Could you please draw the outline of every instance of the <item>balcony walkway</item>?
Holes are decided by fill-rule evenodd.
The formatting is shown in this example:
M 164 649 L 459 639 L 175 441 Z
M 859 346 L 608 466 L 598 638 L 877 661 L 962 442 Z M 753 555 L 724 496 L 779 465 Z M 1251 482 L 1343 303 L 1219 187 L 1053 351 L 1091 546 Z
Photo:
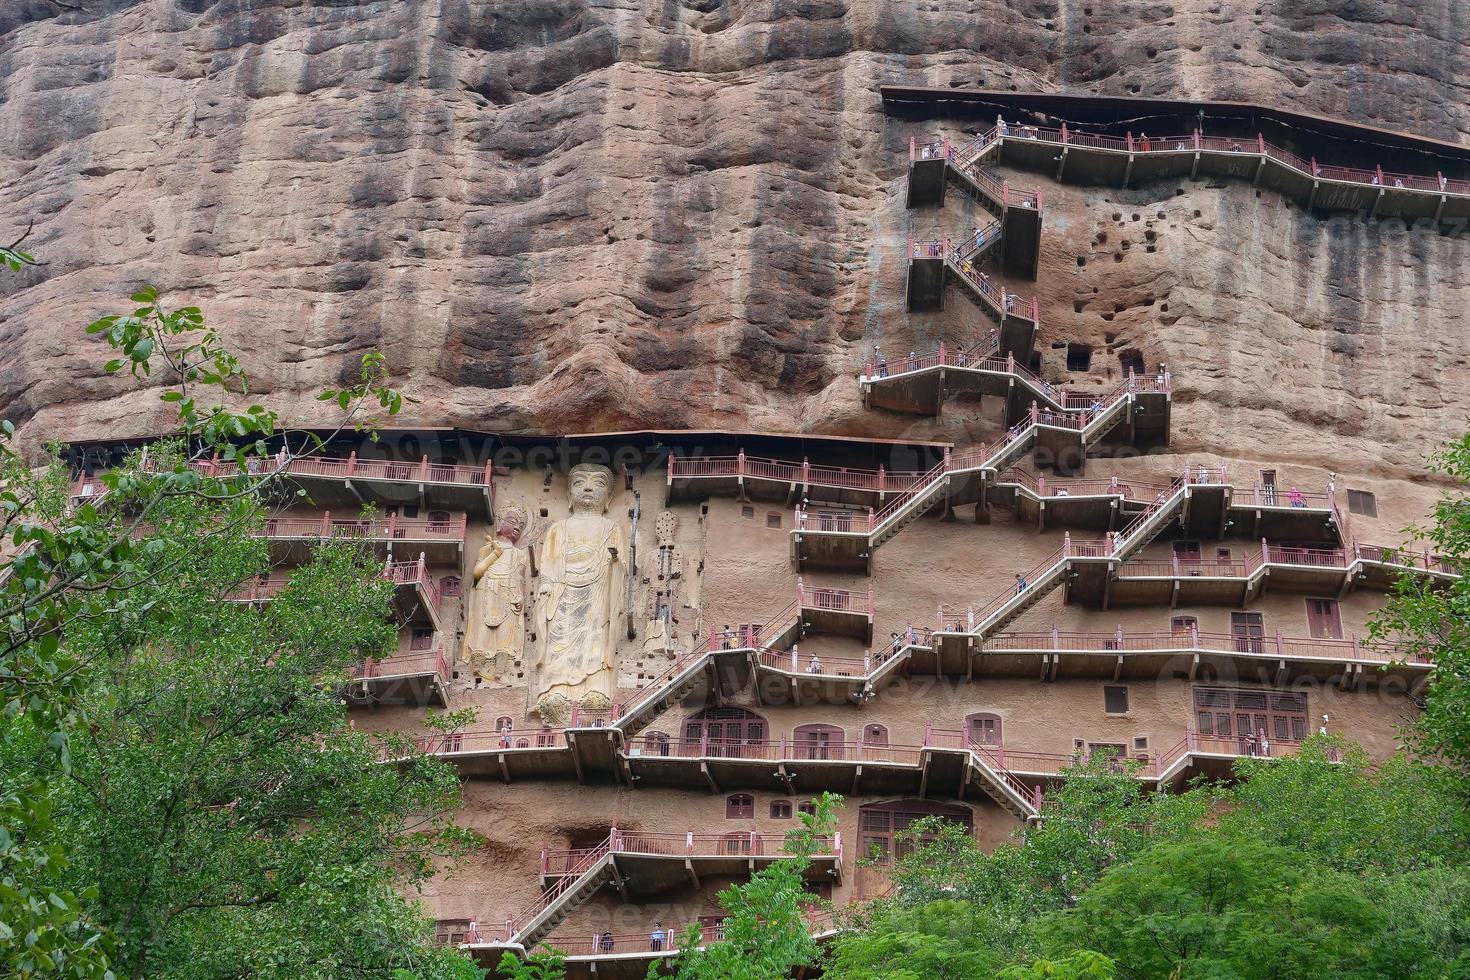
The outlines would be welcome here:
M 1274 189 L 1311 210 L 1359 212 L 1375 217 L 1398 217 L 1409 221 L 1462 222 L 1470 218 L 1470 181 L 1446 178 L 1441 174 L 1409 174 L 1340 166 L 1296 155 L 1263 139 L 1211 136 L 1199 132 L 1160 137 L 1091 135 L 1068 129 L 1009 124 L 1002 121 L 988 132 L 958 146 L 945 138 L 911 147 L 910 197 L 932 195 L 935 167 L 956 171 L 980 170 L 999 164 L 1045 173 L 1059 181 L 1126 186 L 1153 179 L 1210 176 L 1246 180 L 1258 187 Z
M 994 281 L 977 265 L 983 246 L 977 246 L 978 237 L 972 236 L 955 245 L 951 240 L 920 242 L 909 238 L 907 251 L 908 265 L 905 293 L 907 308 L 911 311 L 942 310 L 948 287 L 954 285 L 973 301 L 984 315 L 997 324 L 996 345 L 1001 352 L 1026 355 L 1033 347 L 1039 322 L 1039 304 L 1035 296 L 1025 298 Z
M 997 247 L 1004 273 L 1035 280 L 1038 266 L 1043 206 L 1042 194 L 1036 190 L 1012 186 L 1008 180 L 990 171 L 978 153 L 972 160 L 946 152 L 942 144 L 920 144 L 910 139 L 910 176 L 906 204 L 908 208 L 942 205 L 948 184 L 952 183 L 996 217 L 997 221 L 969 241 L 959 258 L 970 260 L 977 258 L 980 251 Z
M 701 877 L 742 877 L 790 856 L 783 852 L 784 838 L 752 832 L 713 834 L 677 834 L 624 831 L 613 828 L 607 839 L 595 848 L 541 852 L 541 874 L 544 890 L 529 906 L 506 918 L 496 943 L 470 944 L 472 954 L 478 946 L 531 948 L 540 942 L 573 911 L 608 884 L 616 888 L 626 902 L 632 896 L 658 895 L 681 887 L 700 887 Z M 844 869 L 843 843 L 840 833 L 818 841 L 824 849 L 812 857 L 806 876 L 812 881 L 840 883 Z
M 1002 353 L 999 349 L 983 345 L 955 351 L 942 342 L 936 351 L 923 355 L 911 354 L 891 362 L 869 362 L 859 380 L 865 407 L 928 415 L 940 414 L 944 402 L 958 393 L 1005 398 L 1004 420 L 1008 426 L 1024 420 L 1035 404 L 1040 410 L 1061 413 L 1084 413 L 1112 392 L 1097 393 L 1077 392 L 1055 387 L 1022 365 L 1013 354 Z M 1167 444 L 1171 379 L 1166 371 L 1153 375 L 1125 379 L 1117 388 L 1132 386 L 1139 391 L 1164 395 L 1159 404 L 1146 406 L 1149 414 L 1133 421 L 1146 439 Z
M 409 652 L 361 664 L 354 673 L 354 680 L 346 692 L 349 701 L 359 704 L 382 704 L 447 707 L 450 669 L 441 645 L 428 650 Z
M 474 512 L 493 522 L 495 492 L 491 462 L 478 466 L 432 463 L 427 456 L 411 461 L 360 459 L 354 452 L 345 457 L 306 455 L 291 457 L 251 457 L 245 464 L 217 457 L 188 461 L 189 468 L 205 476 L 224 478 L 242 475 L 261 477 L 277 473 L 310 490 L 314 500 L 327 506 L 350 505 L 360 507 L 370 503 L 400 504 L 413 500 L 426 509 Z M 106 487 L 97 474 L 82 474 L 75 479 L 71 494 L 73 501 L 95 501 L 105 495 Z
M 667 937 L 655 947 L 650 937 L 656 929 L 653 919 L 646 928 L 632 933 L 616 934 L 606 932 L 577 937 L 551 937 L 542 940 L 536 948 L 539 952 L 555 950 L 563 954 L 567 980 L 591 980 L 595 978 L 611 978 L 615 980 L 644 980 L 650 966 L 656 962 L 670 960 L 680 952 L 679 945 L 691 928 L 698 929 L 700 941 L 695 948 L 702 948 L 706 942 L 718 942 L 724 938 L 724 927 L 717 923 L 692 922 L 675 927 L 661 927 Z M 484 941 L 476 936 L 463 946 L 482 968 L 490 967 L 492 977 L 501 975 L 494 970 L 502 953 L 508 951 L 524 960 L 527 952 L 525 946 Z M 819 942 L 829 939 L 838 932 L 832 912 L 812 909 L 806 917 L 808 932 Z
M 411 519 L 392 514 L 379 517 L 335 516 L 327 510 L 319 517 L 269 517 L 255 535 L 269 540 L 273 561 L 299 563 L 308 561 L 312 550 L 326 540 L 346 540 L 366 544 L 382 558 L 406 553 L 422 555 L 434 563 L 458 563 L 463 552 L 468 516 L 463 512 L 440 519 Z
M 391 561 L 384 562 L 382 577 L 394 585 L 393 602 L 400 626 L 416 623 L 431 626 L 438 631 L 441 627 L 439 607 L 442 601 L 442 594 L 428 567 L 426 557 L 421 553 L 417 560 Z M 278 573 L 248 580 L 226 597 L 227 601 L 251 604 L 258 604 L 273 600 L 289 583 L 290 575 Z
M 797 509 L 795 528 L 791 531 L 792 555 L 799 568 L 822 567 L 870 574 L 873 551 L 908 525 L 942 502 L 946 516 L 957 506 L 986 501 L 989 487 L 1028 451 L 1046 451 L 1061 469 L 1080 468 L 1089 450 L 1120 425 L 1134 426 L 1135 409 L 1155 400 L 1167 401 L 1169 381 L 1132 375 L 1109 394 L 1089 397 L 1085 408 L 1059 411 L 1032 405 L 1028 415 L 991 445 L 957 454 L 947 453 L 941 462 L 886 503 L 881 510 L 864 515 L 812 515 L 807 509 Z

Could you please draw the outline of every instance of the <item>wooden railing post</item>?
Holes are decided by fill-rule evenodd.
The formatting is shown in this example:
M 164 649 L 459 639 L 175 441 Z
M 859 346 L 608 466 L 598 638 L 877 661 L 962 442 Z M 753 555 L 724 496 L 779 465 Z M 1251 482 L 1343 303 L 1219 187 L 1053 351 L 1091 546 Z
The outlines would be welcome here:
M 330 533 L 330 511 L 323 511 L 320 535 L 323 539 L 329 537 Z
M 1193 132 L 1193 142 L 1194 148 L 1198 151 L 1201 147 L 1201 134 L 1199 128 L 1195 128 Z
M 1284 644 L 1282 635 L 1280 629 L 1278 628 L 1275 633 L 1276 648 L 1278 657 L 1284 656 Z
M 1067 124 L 1063 122 L 1060 129 L 1061 133 L 1061 141 L 1064 145 L 1068 143 L 1068 137 L 1069 137 Z
M 420 470 L 420 482 L 427 482 L 429 470 L 429 459 L 426 453 L 421 457 Z
M 349 455 L 347 463 L 346 472 L 349 478 L 355 475 L 357 462 L 356 453 L 354 449 Z
M 1262 564 L 1266 565 L 1271 563 L 1269 545 L 1267 540 L 1264 536 L 1261 540 L 1262 550 Z
M 395 538 L 396 532 L 396 524 L 398 517 L 398 513 L 396 508 L 390 511 L 387 527 L 387 537 L 390 542 Z

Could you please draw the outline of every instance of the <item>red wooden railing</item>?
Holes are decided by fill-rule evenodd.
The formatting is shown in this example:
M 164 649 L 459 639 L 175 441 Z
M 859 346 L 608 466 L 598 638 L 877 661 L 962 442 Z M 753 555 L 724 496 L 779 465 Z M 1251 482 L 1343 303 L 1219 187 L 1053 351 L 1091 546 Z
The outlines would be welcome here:
M 675 857 L 783 856 L 784 835 L 764 835 L 759 832 L 713 833 L 660 833 L 623 831 L 613 827 L 605 841 L 593 848 L 581 849 L 543 849 L 540 856 L 541 876 L 554 878 L 553 883 L 534 901 L 516 914 L 507 918 L 502 940 L 509 941 L 546 911 L 611 853 Z M 841 833 L 828 836 L 818 836 L 817 843 L 822 849 L 814 856 L 820 859 L 835 859 L 840 865 L 844 854 Z
M 354 673 L 354 678 L 361 679 L 426 674 L 434 674 L 447 683 L 449 679 L 449 669 L 442 647 L 437 646 L 430 650 L 409 652 L 376 661 L 365 661 Z
M 1001 137 L 1013 139 L 1032 139 L 1056 145 L 1137 154 L 1194 152 L 1227 153 L 1269 159 L 1310 179 L 1318 179 L 1434 194 L 1470 194 L 1470 180 L 1445 178 L 1440 172 L 1432 175 L 1385 172 L 1380 166 L 1369 169 L 1323 164 L 1314 158 L 1308 159 L 1268 142 L 1259 133 L 1254 136 L 1209 136 L 1197 130 L 1189 134 L 1158 137 L 1128 134 L 1122 137 L 1082 133 L 1066 128 L 1026 126 L 1003 124 L 957 149 L 944 138 L 924 143 L 911 140 L 910 159 L 942 157 L 948 155 L 955 166 L 968 174 L 977 173 L 990 183 L 984 185 L 988 193 L 999 196 L 995 179 L 985 174 L 974 162 Z
M 1112 633 L 1069 632 L 1053 627 L 1050 631 L 999 633 L 984 641 L 986 652 L 1016 651 L 1117 652 L 1155 652 L 1205 651 L 1223 653 L 1265 653 L 1281 657 L 1382 662 L 1399 661 L 1420 664 L 1428 664 L 1431 659 L 1408 645 L 1368 641 L 1353 633 L 1346 639 L 1287 637 L 1278 632 L 1269 637 L 1242 637 L 1231 634 L 1197 630 L 1127 632 L 1120 627 Z
M 334 479 L 359 479 L 448 484 L 493 488 L 493 470 L 490 460 L 479 466 L 433 463 L 426 455 L 417 460 L 397 460 L 359 459 L 354 451 L 347 457 L 337 457 L 310 455 L 287 459 L 283 457 L 250 457 L 242 468 L 241 462 L 215 458 L 189 461 L 189 467 L 205 475 L 219 477 L 239 475 L 243 472 L 253 474 L 264 474 L 280 468 L 286 475 L 323 477 Z
M 404 540 L 409 541 L 464 541 L 468 515 L 462 512 L 445 520 L 401 518 L 396 514 L 373 518 L 335 517 L 328 510 L 319 517 L 268 517 L 259 535 L 270 538 L 297 538 L 316 539 L 335 538 L 380 541 Z
M 798 603 L 801 608 L 852 613 L 863 615 L 872 616 L 874 611 L 873 591 L 859 592 L 841 589 L 809 587 L 803 584 L 802 579 L 797 579 Z
M 422 591 L 429 605 L 437 609 L 441 600 L 440 590 L 429 571 L 424 556 L 420 555 L 417 561 L 390 561 L 385 564 L 383 577 L 397 585 L 415 585 Z

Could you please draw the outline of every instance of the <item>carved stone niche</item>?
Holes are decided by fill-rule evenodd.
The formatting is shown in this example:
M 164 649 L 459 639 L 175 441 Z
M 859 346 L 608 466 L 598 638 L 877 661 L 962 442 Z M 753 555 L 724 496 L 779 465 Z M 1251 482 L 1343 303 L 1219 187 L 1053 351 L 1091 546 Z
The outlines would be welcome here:
M 612 470 L 600 465 L 581 464 L 572 468 L 567 481 L 571 515 L 551 525 L 541 546 L 535 617 L 538 635 L 533 703 L 543 722 L 559 727 L 566 724 L 574 707 L 598 711 L 611 707 L 616 679 L 616 648 L 624 618 L 622 598 L 627 567 L 627 534 L 621 522 L 606 517 L 614 485 Z
M 515 501 L 500 506 L 496 528 L 487 533 L 472 570 L 472 585 L 467 602 L 466 631 L 460 657 L 472 670 L 476 678 L 496 686 L 512 684 L 524 671 L 527 604 L 530 581 L 530 552 L 518 545 L 530 519 L 527 510 Z

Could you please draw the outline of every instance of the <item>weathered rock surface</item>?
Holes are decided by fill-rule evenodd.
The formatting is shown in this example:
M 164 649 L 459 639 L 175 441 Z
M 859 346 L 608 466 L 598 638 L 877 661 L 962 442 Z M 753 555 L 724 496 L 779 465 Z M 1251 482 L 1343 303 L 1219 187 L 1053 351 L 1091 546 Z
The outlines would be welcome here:
M 912 126 L 882 116 L 879 82 L 1244 99 L 1315 111 L 1466 142 L 1470 9 L 1452 2 L 1268 3 L 1233 0 L 1014 0 L 384 0 L 360 3 L 284 0 L 10 0 L 0 11 L 0 239 L 37 223 L 29 244 L 50 264 L 5 280 L 0 326 L 0 411 L 38 439 L 143 434 L 164 424 L 153 395 L 99 372 L 105 356 L 81 329 L 144 281 L 201 307 L 241 351 L 259 390 L 301 417 L 318 417 L 310 393 L 352 374 L 363 350 L 382 347 L 416 404 L 410 421 L 503 430 L 589 431 L 646 425 L 960 437 L 994 430 L 993 420 L 960 406 L 936 422 L 863 412 L 853 376 L 875 340 L 894 351 L 980 336 L 987 324 L 958 296 L 943 315 L 909 317 L 902 304 L 904 238 L 968 227 L 963 207 L 906 212 L 901 183 Z M 1424 450 L 1462 427 L 1468 397 L 1465 240 L 1314 217 L 1243 184 L 1170 183 L 1126 192 L 1053 186 L 1045 185 L 1050 203 L 1040 278 L 1045 371 L 1075 384 L 1053 342 L 1092 343 L 1094 381 L 1118 375 L 1117 350 L 1168 362 L 1181 388 L 1174 416 L 1176 449 L 1322 459 L 1388 475 L 1416 471 Z

